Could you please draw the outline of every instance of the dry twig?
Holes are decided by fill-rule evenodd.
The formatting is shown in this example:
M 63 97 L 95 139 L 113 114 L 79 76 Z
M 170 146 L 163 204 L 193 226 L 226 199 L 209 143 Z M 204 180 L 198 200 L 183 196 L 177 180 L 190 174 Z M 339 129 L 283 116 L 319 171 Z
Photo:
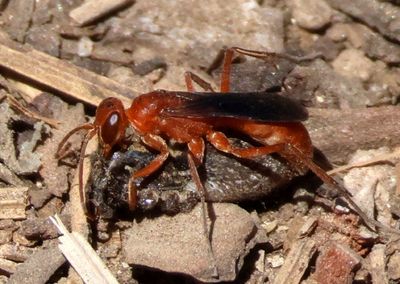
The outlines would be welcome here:
M 63 236 L 59 236 L 60 243 L 59 247 L 65 256 L 78 273 L 87 284 L 94 283 L 92 284 L 98 283 L 111 284 L 113 283 L 118 284 L 117 281 L 96 253 L 82 235 L 76 232 L 69 233 L 59 217 L 57 215 L 50 218 L 59 231 Z
M 27 205 L 27 195 L 28 187 L 10 187 L 8 188 L 0 188 L 0 219 L 26 219 L 26 214 L 25 209 Z
M 42 85 L 54 90 L 85 102 L 91 105 L 98 105 L 105 97 L 117 97 L 127 104 L 131 101 L 127 98 L 135 96 L 137 92 L 129 87 L 120 84 L 108 78 L 96 74 L 92 72 L 75 66 L 69 63 L 28 47 L 19 45 L 14 42 L 10 41 L 6 35 L 0 33 L 0 66 Z

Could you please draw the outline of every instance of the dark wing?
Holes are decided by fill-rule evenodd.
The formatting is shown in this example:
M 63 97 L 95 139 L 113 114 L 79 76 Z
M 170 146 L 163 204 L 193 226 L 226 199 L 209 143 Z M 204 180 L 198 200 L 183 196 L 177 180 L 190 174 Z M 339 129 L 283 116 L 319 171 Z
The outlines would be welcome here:
M 164 114 L 176 117 L 193 117 L 197 118 L 218 117 L 224 117 L 241 118 L 269 122 L 288 122 L 303 121 L 308 118 L 308 113 L 305 107 L 295 100 L 275 93 L 263 92 L 258 92 L 254 93 L 182 93 L 181 96 L 186 102 L 182 105 L 175 107 L 170 107 L 164 111 Z

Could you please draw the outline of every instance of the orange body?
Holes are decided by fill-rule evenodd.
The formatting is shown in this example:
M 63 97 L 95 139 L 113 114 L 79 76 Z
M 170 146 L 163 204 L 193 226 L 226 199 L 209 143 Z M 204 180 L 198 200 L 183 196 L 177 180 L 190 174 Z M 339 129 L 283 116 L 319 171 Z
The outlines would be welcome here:
M 131 107 L 126 110 L 126 114 L 129 121 L 132 126 L 140 135 L 149 134 L 160 136 L 164 139 L 172 139 L 179 143 L 189 143 L 194 140 L 201 138 L 207 138 L 215 146 L 213 142 L 218 143 L 218 141 L 212 140 L 213 133 L 229 129 L 248 136 L 252 139 L 264 145 L 289 144 L 296 148 L 309 158 L 312 158 L 313 149 L 310 137 L 304 125 L 300 122 L 263 122 L 241 118 L 219 117 L 208 117 L 204 118 L 190 117 L 175 117 L 163 113 L 165 109 L 173 108 L 177 108 L 181 105 L 185 105 L 186 101 L 172 92 L 157 91 L 141 95 L 132 102 Z M 225 94 L 215 94 L 223 96 Z M 259 155 L 254 152 L 254 156 Z
M 244 52 L 239 49 L 229 49 L 226 53 L 222 71 L 220 93 L 215 93 L 210 85 L 192 73 L 186 73 L 185 76 L 188 92 L 174 92 L 161 90 L 141 95 L 134 99 L 131 106 L 125 110 L 120 100 L 116 98 L 108 98 L 102 101 L 96 111 L 96 117 L 94 122 L 85 124 L 70 131 L 60 143 L 57 153 L 60 157 L 63 147 L 71 135 L 80 130 L 88 130 L 82 145 L 79 166 L 80 191 L 82 203 L 86 205 L 86 195 L 83 189 L 82 180 L 82 171 L 83 159 L 87 143 L 94 135 L 98 135 L 103 155 L 108 157 L 115 145 L 123 145 L 124 141 L 126 128 L 130 125 L 134 128 L 144 144 L 150 148 L 159 152 L 158 156 L 145 167 L 133 173 L 129 181 L 128 202 L 131 209 L 136 208 L 136 181 L 140 178 L 145 178 L 161 167 L 170 154 L 166 141 L 172 140 L 178 143 L 187 144 L 188 148 L 188 160 L 192 176 L 197 185 L 202 196 L 204 197 L 204 190 L 196 169 L 203 162 L 206 140 L 217 149 L 240 158 L 250 158 L 273 153 L 277 153 L 287 159 L 299 172 L 303 173 L 309 168 L 314 166 L 311 162 L 313 153 L 312 144 L 307 131 L 300 121 L 307 119 L 307 111 L 299 103 L 275 93 L 229 93 L 229 80 L 233 51 Z M 234 147 L 224 133 L 226 129 L 246 136 L 262 145 L 256 147 L 240 148 Z M 193 85 L 193 80 L 211 93 L 195 93 Z

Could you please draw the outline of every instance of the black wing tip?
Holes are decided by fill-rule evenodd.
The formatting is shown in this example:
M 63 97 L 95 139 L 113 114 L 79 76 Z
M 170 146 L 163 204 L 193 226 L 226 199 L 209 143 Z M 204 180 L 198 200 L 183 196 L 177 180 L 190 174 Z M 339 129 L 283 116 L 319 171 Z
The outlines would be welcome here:
M 298 102 L 300 109 L 298 115 L 299 115 L 299 119 L 300 121 L 304 121 L 308 120 L 309 116 L 309 113 L 307 109 L 304 105 L 301 104 L 301 102 Z
M 182 105 L 165 109 L 163 113 L 170 116 L 181 117 L 220 117 L 243 118 L 260 121 L 271 122 L 297 122 L 307 120 L 309 116 L 308 111 L 300 101 L 278 92 L 225 93 L 226 94 L 204 93 L 200 92 L 195 95 L 191 94 L 188 99 L 185 92 L 184 96 L 187 102 Z

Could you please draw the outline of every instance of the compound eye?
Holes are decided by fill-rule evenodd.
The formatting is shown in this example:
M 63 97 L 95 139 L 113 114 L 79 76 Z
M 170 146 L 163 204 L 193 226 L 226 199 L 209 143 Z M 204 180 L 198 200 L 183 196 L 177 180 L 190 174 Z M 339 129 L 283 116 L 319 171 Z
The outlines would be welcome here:
M 110 114 L 101 127 L 101 136 L 103 143 L 112 146 L 116 143 L 117 138 L 119 135 L 119 130 L 120 118 L 119 113 L 115 112 Z

